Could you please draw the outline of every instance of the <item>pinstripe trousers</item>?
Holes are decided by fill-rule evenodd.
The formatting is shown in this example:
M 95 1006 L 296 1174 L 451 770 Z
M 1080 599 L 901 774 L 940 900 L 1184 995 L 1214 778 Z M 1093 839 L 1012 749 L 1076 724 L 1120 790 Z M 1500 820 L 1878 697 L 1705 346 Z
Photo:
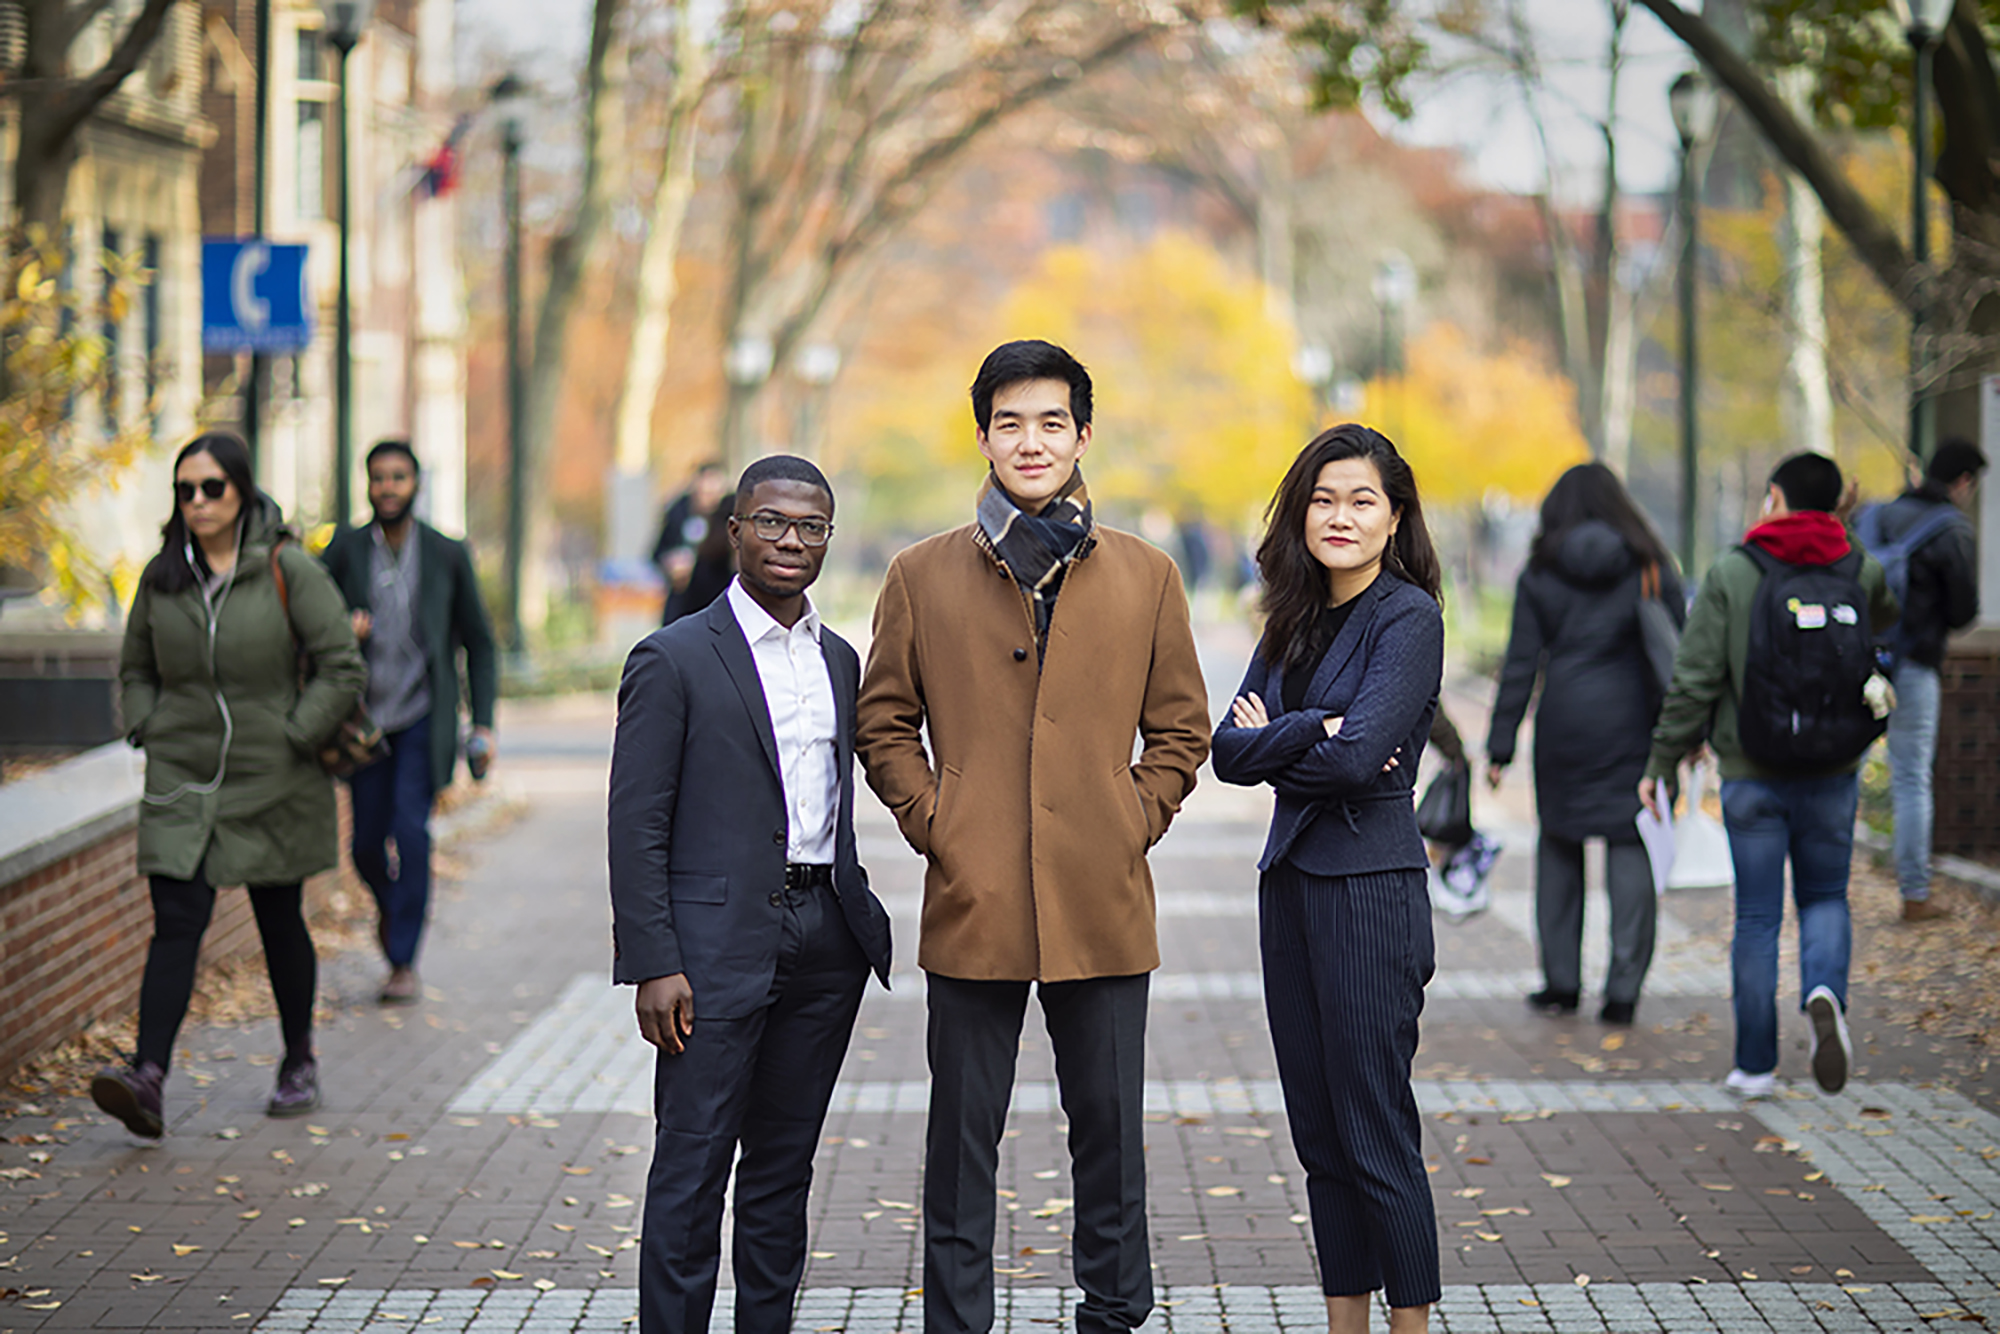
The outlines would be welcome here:
M 1423 871 L 1407 870 L 1322 878 L 1282 861 L 1260 879 L 1260 937 L 1267 1011 L 1293 1143 L 1306 1172 L 1308 1201 L 1325 1294 L 1350 1297 L 1384 1289 L 1391 1307 L 1425 1306 L 1441 1296 L 1436 1216 L 1421 1147 L 1421 1124 L 1410 1082 L 1424 987 L 1435 969 L 1430 910 Z

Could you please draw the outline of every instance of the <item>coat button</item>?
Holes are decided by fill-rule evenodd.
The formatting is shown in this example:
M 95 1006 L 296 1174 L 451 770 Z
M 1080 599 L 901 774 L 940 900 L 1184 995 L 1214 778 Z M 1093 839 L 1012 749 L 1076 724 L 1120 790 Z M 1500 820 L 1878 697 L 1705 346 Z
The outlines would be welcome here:
M 774 844 L 782 845 L 786 843 L 787 839 L 786 830 L 780 829 L 773 833 L 773 840 Z
M 769 896 L 769 901 L 772 906 L 780 906 L 782 899 L 782 895 L 777 892 L 772 892 Z
M 1025 661 L 1028 652 L 1023 648 L 1016 647 L 1013 651 L 1013 659 L 1018 662 Z

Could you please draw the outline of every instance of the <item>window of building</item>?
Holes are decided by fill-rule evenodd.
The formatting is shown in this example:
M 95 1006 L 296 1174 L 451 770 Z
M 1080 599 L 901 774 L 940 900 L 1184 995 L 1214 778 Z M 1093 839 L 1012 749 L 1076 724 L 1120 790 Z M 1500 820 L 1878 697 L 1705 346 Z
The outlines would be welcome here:
M 105 344 L 104 373 L 101 401 L 103 428 L 107 437 L 115 435 L 119 427 L 123 382 L 119 322 L 111 315 L 111 302 L 116 288 L 112 263 L 122 254 L 122 237 L 116 229 L 106 224 L 101 230 L 101 246 L 104 262 L 102 266 L 101 295 L 105 311 L 101 332 Z
M 316 29 L 303 28 L 296 30 L 296 78 L 302 82 L 322 81 L 325 77 L 324 50 L 320 31 Z
M 326 217 L 325 204 L 326 164 L 325 158 L 327 107 L 324 102 L 300 100 L 297 104 L 297 206 L 300 219 L 305 222 Z

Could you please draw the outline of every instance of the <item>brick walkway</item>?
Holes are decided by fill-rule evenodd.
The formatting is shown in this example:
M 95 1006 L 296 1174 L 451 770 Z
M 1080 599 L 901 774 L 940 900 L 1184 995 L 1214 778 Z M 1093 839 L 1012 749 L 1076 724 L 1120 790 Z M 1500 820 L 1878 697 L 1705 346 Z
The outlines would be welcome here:
M 648 1053 L 631 1030 L 628 993 L 609 988 L 602 840 L 606 702 L 584 699 L 511 711 L 505 771 L 526 809 L 460 845 L 468 872 L 437 904 L 421 1007 L 383 1012 L 369 1002 L 378 973 L 367 959 L 334 960 L 324 978 L 336 1018 L 320 1035 L 328 1103 L 304 1123 L 262 1116 L 277 1044 L 272 1025 L 188 1031 L 169 1091 L 169 1137 L 145 1147 L 79 1104 L 1 1120 L 0 1332 L 160 1329 L 546 1331 L 629 1328 L 648 1136 Z M 1804 1023 L 1788 1016 L 1780 1098 L 1742 1105 L 1717 1087 L 1729 1064 L 1727 970 L 1712 928 L 1727 915 L 1727 891 L 1678 891 L 1666 900 L 1661 952 L 1634 1030 L 1532 1016 L 1517 998 L 1537 982 L 1528 923 L 1532 835 L 1526 793 L 1510 790 L 1481 817 L 1507 837 L 1492 911 L 1455 927 L 1439 920 L 1439 962 L 1417 1067 L 1448 1287 L 1436 1327 L 1450 1331 L 1923 1330 L 1962 1320 L 2000 1321 L 2000 1116 L 1934 1082 L 1948 1052 L 1869 1022 L 1865 993 L 1853 1007 L 1865 1046 L 1853 1086 L 1829 1099 L 1804 1082 Z M 1165 965 L 1154 981 L 1148 1079 L 1151 1214 L 1161 1334 L 1324 1329 L 1298 1166 L 1288 1142 L 1256 977 L 1253 861 L 1261 838 L 1263 799 L 1207 782 L 1155 856 Z M 917 1203 L 925 1099 L 921 978 L 910 972 L 921 865 L 902 848 L 886 815 L 865 802 L 863 853 L 898 922 L 898 987 L 867 998 L 817 1168 L 812 1256 L 796 1328 L 806 1334 L 891 1334 L 920 1327 Z M 1067 1170 L 1048 1044 L 1031 1011 L 1002 1168 L 1001 1324 L 1019 1333 L 1069 1324 Z M 1209 644 L 1218 695 L 1232 685 L 1248 643 L 1222 632 Z

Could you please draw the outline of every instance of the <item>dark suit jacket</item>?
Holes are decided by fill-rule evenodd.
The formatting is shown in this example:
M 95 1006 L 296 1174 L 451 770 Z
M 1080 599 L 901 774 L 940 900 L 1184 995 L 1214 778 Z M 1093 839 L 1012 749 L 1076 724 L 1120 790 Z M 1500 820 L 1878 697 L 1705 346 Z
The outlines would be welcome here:
M 1283 859 L 1316 876 L 1335 876 L 1426 867 L 1429 859 L 1413 813 L 1412 785 L 1437 705 L 1443 663 L 1443 629 L 1440 605 L 1422 590 L 1385 570 L 1363 594 L 1315 673 L 1300 711 L 1282 714 L 1283 667 L 1266 662 L 1261 644 L 1236 694 L 1257 693 L 1273 716 L 1264 728 L 1240 728 L 1226 715 L 1215 733 L 1211 761 L 1219 779 L 1244 786 L 1271 783 L 1278 795 L 1260 870 L 1268 870 Z M 1328 716 L 1344 717 L 1340 732 L 1329 738 L 1322 725 Z M 1382 768 L 1393 754 L 1400 766 L 1385 773 Z
M 447 537 L 420 520 L 414 526 L 420 545 L 419 625 L 424 639 L 432 704 L 430 746 L 432 789 L 439 791 L 450 785 L 458 749 L 460 683 L 457 652 L 465 651 L 472 723 L 477 727 L 492 728 L 499 683 L 496 644 L 465 543 Z M 340 588 L 350 610 L 371 610 L 371 576 L 373 538 L 369 526 L 338 531 L 320 558 Z
M 783 922 L 777 891 L 784 883 L 789 821 L 774 731 L 751 651 L 726 598 L 717 598 L 708 608 L 652 633 L 631 651 L 623 673 L 609 789 L 609 865 L 614 924 L 613 982 L 635 983 L 684 972 L 693 988 L 696 1019 L 745 1017 L 764 1003 L 773 977 Z M 836 768 L 840 776 L 834 880 L 844 917 L 872 967 L 887 986 L 890 961 L 890 923 L 858 860 L 853 822 L 854 716 L 860 663 L 852 646 L 825 627 L 820 639 L 830 675 L 838 718 Z

